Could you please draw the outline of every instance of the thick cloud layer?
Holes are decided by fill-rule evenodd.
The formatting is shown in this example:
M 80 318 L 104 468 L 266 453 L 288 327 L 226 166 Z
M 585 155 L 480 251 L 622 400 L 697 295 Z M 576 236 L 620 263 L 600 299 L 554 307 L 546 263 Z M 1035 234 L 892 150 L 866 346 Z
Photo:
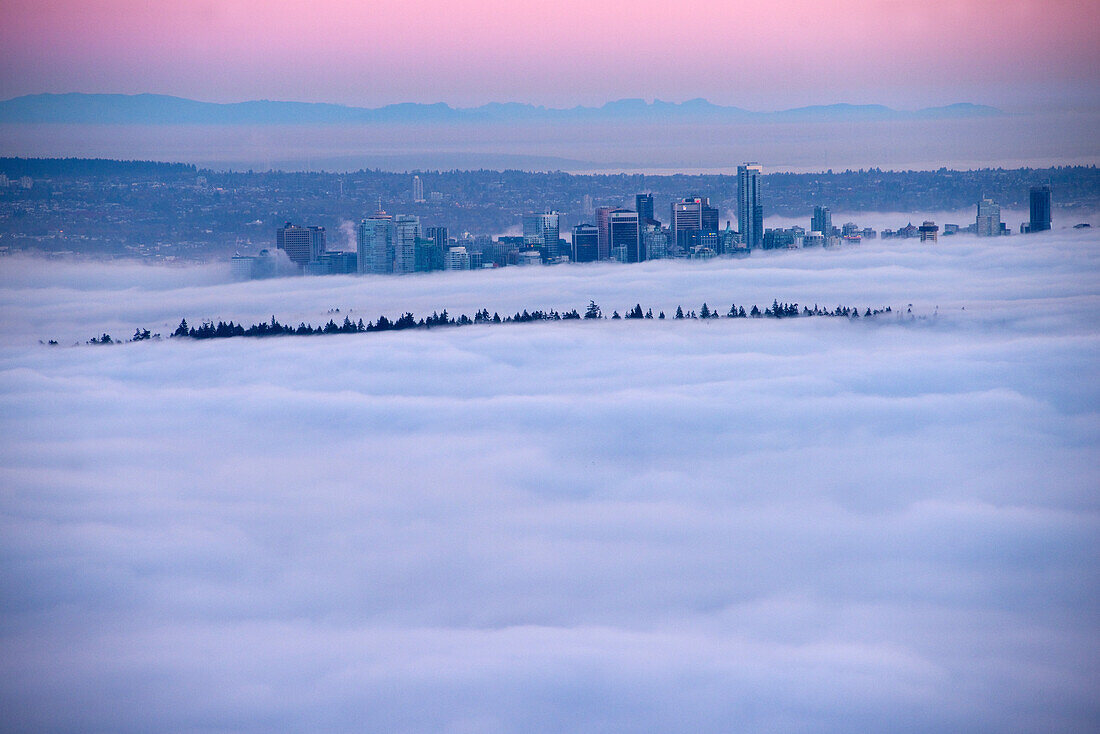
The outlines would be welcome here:
M 1095 234 L 1070 233 L 989 241 L 960 237 L 935 247 L 884 243 L 719 262 L 540 268 L 399 278 L 307 278 L 228 285 L 214 271 L 61 264 L 13 259 L 0 262 L 0 606 L 0 707 L 9 730 L 136 731 L 610 731 L 1093 730 L 1097 727 L 1100 426 L 1100 252 Z M 37 339 L 77 340 L 210 318 L 326 321 L 331 307 L 366 318 L 405 311 L 584 307 L 589 298 L 621 312 L 637 303 L 663 310 L 785 301 L 912 309 L 924 319 L 569 322 L 342 336 L 46 348 Z

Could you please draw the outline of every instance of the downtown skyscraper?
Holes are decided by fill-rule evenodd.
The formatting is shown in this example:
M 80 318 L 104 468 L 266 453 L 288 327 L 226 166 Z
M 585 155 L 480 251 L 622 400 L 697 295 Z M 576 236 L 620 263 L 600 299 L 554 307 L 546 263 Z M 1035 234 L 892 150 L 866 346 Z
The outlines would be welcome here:
M 363 274 L 386 274 L 394 272 L 394 249 L 395 233 L 393 217 L 381 211 L 370 217 L 360 221 L 357 231 L 357 239 L 358 273 Z
M 628 209 L 614 209 L 609 214 L 609 237 L 611 257 L 625 263 L 638 263 L 646 259 L 642 244 L 638 213 Z
M 1051 210 L 1051 186 L 1046 184 L 1031 187 L 1029 194 L 1030 216 L 1028 231 L 1032 233 L 1050 230 L 1052 221 Z
M 326 251 L 326 232 L 324 227 L 313 226 L 303 227 L 286 222 L 284 226 L 277 229 L 276 234 L 277 249 L 283 250 L 294 263 L 303 268 L 310 262 L 315 261 Z
M 763 210 L 761 202 L 760 188 L 762 173 L 762 167 L 756 163 L 750 162 L 738 166 L 738 213 L 739 229 L 743 244 L 749 249 L 758 249 L 763 247 Z
M 832 234 L 832 222 L 830 208 L 822 206 L 815 206 L 811 222 L 811 232 L 820 232 L 824 237 L 827 244 Z
M 560 216 L 558 212 L 553 211 L 542 213 L 531 213 L 523 216 L 523 234 L 525 247 L 539 248 L 544 260 L 555 258 L 559 255 L 560 225 Z

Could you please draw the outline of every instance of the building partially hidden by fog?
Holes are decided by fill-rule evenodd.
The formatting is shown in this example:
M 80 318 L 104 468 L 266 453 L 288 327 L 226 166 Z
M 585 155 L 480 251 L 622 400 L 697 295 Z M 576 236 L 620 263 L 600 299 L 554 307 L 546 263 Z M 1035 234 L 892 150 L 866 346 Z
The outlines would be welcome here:
M 922 242 L 938 242 L 938 237 L 939 227 L 932 220 L 925 220 L 918 228 L 920 240 Z
M 762 168 L 758 163 L 750 162 L 738 166 L 738 213 L 739 229 L 743 244 L 750 249 L 759 249 L 763 247 L 763 211 L 760 188 L 762 173 Z
M 422 239 L 422 234 L 420 218 L 414 215 L 405 215 L 399 214 L 394 217 L 394 258 L 393 273 L 411 273 L 416 272 L 416 255 L 418 240 Z
M 810 227 L 811 232 L 817 232 L 822 234 L 826 241 L 831 237 L 833 228 L 830 208 L 822 206 L 815 206 Z
M 284 258 L 285 267 L 279 268 L 279 258 L 270 249 L 263 249 L 255 256 L 236 254 L 231 258 L 231 272 L 233 279 L 241 281 L 255 279 L 271 278 L 280 275 L 286 275 L 290 274 L 287 270 L 297 267 Z
M 595 262 L 599 256 L 599 231 L 596 226 L 589 224 L 578 224 L 573 228 L 572 243 L 572 261 L 577 262 Z
M 642 249 L 638 213 L 628 209 L 614 209 L 609 214 L 609 239 L 612 258 L 625 263 L 637 263 L 645 260 L 645 255 Z
M 1051 204 L 1051 187 L 1047 185 L 1032 186 L 1029 193 L 1030 219 L 1023 231 L 1031 233 L 1051 230 L 1052 225 Z
M 598 260 L 607 260 L 610 256 L 609 223 L 610 213 L 613 207 L 607 206 L 601 206 L 595 209 L 596 225 L 598 232 Z
M 671 218 L 670 231 L 673 243 L 680 252 L 690 252 L 691 248 L 699 244 L 700 237 L 705 233 L 717 234 L 719 217 L 717 208 L 710 206 L 709 197 L 691 196 L 672 203 L 670 214 Z
M 276 236 L 277 249 L 284 251 L 293 263 L 304 269 L 310 261 L 317 260 L 326 250 L 326 233 L 324 227 L 313 226 L 303 227 L 286 222 L 284 226 L 277 229 Z
M 1002 234 L 1003 227 L 1000 215 L 1000 206 L 991 199 L 985 198 L 978 202 L 975 229 L 975 234 L 980 237 L 998 236 Z
M 560 225 L 558 212 L 553 211 L 542 213 L 530 213 L 523 216 L 523 239 L 525 247 L 534 248 L 539 250 L 544 261 L 556 259 L 559 255 Z
M 394 252 L 394 230 L 393 217 L 380 210 L 374 215 L 360 221 L 357 232 L 358 273 L 385 274 L 393 272 Z

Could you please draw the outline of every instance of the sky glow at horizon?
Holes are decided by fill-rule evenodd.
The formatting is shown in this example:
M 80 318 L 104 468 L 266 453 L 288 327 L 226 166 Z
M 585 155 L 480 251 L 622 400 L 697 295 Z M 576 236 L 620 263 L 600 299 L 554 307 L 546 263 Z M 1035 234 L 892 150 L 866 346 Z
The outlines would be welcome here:
M 13 0 L 0 7 L 0 98 L 43 92 L 162 93 L 223 102 L 263 98 L 332 102 L 368 106 L 411 101 L 470 106 L 492 101 L 515 101 L 565 107 L 631 97 L 677 101 L 693 98 L 763 110 L 833 102 L 876 103 L 912 108 L 963 101 L 996 105 L 1011 110 L 1096 108 L 1100 102 L 1098 88 L 1100 5 L 1068 2 L 992 1 L 910 3 L 869 0 L 811 4 L 782 0 L 763 8 L 753 3 L 701 0 L 673 19 L 667 3 L 543 1 L 520 4 L 494 0 L 459 6 L 434 0 L 305 3 L 298 0 L 170 3 L 117 0 L 47 3 Z

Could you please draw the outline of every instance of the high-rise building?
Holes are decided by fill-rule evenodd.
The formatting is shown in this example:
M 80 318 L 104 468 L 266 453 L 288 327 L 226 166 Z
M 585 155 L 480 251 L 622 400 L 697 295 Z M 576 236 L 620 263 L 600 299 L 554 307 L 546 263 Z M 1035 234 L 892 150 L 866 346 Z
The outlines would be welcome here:
M 358 227 L 357 239 L 358 273 L 384 274 L 392 273 L 394 268 L 394 219 L 380 210 L 378 213 L 361 221 Z
M 725 228 L 719 234 L 719 254 L 732 254 L 743 249 L 740 244 L 739 239 L 739 234 L 732 229 L 731 221 L 727 220 Z
M 828 207 L 819 206 L 815 206 L 811 224 L 810 230 L 820 232 L 827 238 L 832 235 L 832 227 L 831 212 Z
M 602 206 L 595 209 L 596 220 L 596 224 L 598 231 L 598 260 L 607 260 L 610 256 L 609 221 L 612 207 L 606 206 Z
M 586 217 L 591 217 L 594 213 L 593 201 L 591 195 L 585 194 L 582 198 L 582 214 Z
M 709 199 L 704 198 L 704 204 L 701 211 L 702 233 L 717 234 L 719 227 L 719 212 L 717 208 L 710 206 Z
M 671 204 L 671 224 L 670 228 L 673 242 L 679 251 L 686 252 L 698 243 L 698 238 L 701 233 L 718 233 L 718 210 L 710 206 L 708 198 L 695 196 L 685 198 Z
M 1051 210 L 1051 188 L 1048 184 L 1030 187 L 1030 220 L 1028 229 L 1031 233 L 1050 230 L 1052 221 Z
M 642 240 L 643 250 L 646 260 L 651 260 L 667 258 L 669 255 L 669 231 L 658 224 L 646 224 L 642 226 Z
M 414 175 L 413 180 L 412 187 L 413 201 L 419 203 L 425 201 L 424 196 L 423 183 L 418 175 Z
M 678 250 L 682 252 L 689 251 L 702 227 L 702 199 L 697 197 L 689 197 L 672 203 L 670 213 L 670 228 L 673 242 Z
M 597 260 L 599 256 L 599 231 L 596 226 L 589 224 L 580 224 L 573 227 L 572 244 L 572 261 L 577 262 L 592 262 Z
M 558 257 L 560 233 L 558 212 L 530 213 L 523 217 L 523 235 L 525 247 L 538 248 L 542 254 L 544 260 Z
M 743 243 L 750 249 L 758 249 L 763 247 L 763 210 L 760 191 L 762 168 L 759 164 L 750 162 L 738 166 L 739 194 L 738 207 L 739 228 Z
M 444 226 L 429 226 L 424 229 L 425 238 L 432 240 L 441 251 L 445 251 L 448 246 L 448 228 Z
M 414 215 L 396 215 L 394 219 L 394 263 L 393 272 L 398 273 L 411 273 L 416 271 L 416 250 L 417 242 L 421 237 L 421 227 L 419 217 Z
M 415 259 L 415 270 L 418 272 L 427 272 L 435 270 L 442 270 L 445 266 L 444 254 L 445 250 L 437 245 L 434 239 L 426 238 L 418 238 L 416 242 Z
M 449 270 L 467 270 L 471 269 L 470 255 L 464 246 L 456 246 L 447 251 L 444 260 L 444 269 Z
M 652 193 L 638 193 L 635 197 L 636 211 L 639 216 L 640 225 L 643 227 L 653 224 L 658 224 L 654 218 L 654 206 Z
M 236 253 L 231 259 L 231 274 L 234 281 L 243 281 L 250 280 L 253 276 L 253 265 L 256 259 L 256 256 L 247 256 Z
M 932 220 L 925 220 L 920 227 L 918 227 L 920 239 L 921 242 L 931 241 L 932 242 L 937 242 L 938 237 L 939 227 Z
M 977 208 L 976 227 L 976 233 L 978 237 L 999 236 L 1002 231 L 1002 227 L 1000 215 L 1000 207 L 992 199 L 984 198 L 978 204 Z
M 315 226 L 301 227 L 286 221 L 284 226 L 277 229 L 276 236 L 277 249 L 284 250 L 289 258 L 302 269 L 311 261 L 317 260 L 326 249 L 326 237 L 325 228 Z
M 612 253 L 618 253 L 623 262 L 634 263 L 645 261 L 645 254 L 642 245 L 638 213 L 631 210 L 625 209 L 614 209 L 609 214 L 609 242 Z

